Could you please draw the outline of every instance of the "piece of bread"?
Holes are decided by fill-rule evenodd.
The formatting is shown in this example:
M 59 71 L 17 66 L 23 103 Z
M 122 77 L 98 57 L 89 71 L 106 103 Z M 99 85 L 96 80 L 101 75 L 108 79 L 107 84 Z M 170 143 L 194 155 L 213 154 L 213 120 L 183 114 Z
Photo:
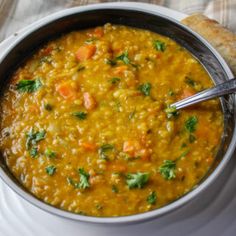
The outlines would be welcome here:
M 217 21 L 210 19 L 207 17 L 201 14 L 194 14 L 182 20 L 182 23 L 188 26 L 196 32 L 202 36 L 218 51 L 228 64 L 232 71 L 235 76 L 236 74 L 236 35 L 224 27 L 220 25 Z

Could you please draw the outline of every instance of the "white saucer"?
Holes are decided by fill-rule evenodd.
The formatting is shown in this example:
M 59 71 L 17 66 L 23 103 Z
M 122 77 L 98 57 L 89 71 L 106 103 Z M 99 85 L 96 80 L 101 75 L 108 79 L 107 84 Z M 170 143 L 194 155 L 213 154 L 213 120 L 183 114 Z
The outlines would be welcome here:
M 199 196 L 183 207 L 174 212 L 150 222 L 137 225 L 117 226 L 107 226 L 92 224 L 88 224 L 72 221 L 55 216 L 45 212 L 28 203 L 10 189 L 0 180 L 0 236 L 80 236 L 143 236 L 213 236 L 236 236 L 236 172 L 235 167 L 236 163 L 236 159 L 233 157 L 218 179 L 205 191 L 200 194 Z M 170 9 L 154 5 L 139 3 L 106 3 L 105 6 L 134 6 L 137 8 L 155 11 L 173 18 L 177 20 L 183 19 L 186 15 Z M 1 54 L 17 37 L 39 23 L 35 22 L 5 40 L 0 45 Z M 92 9 L 96 4 L 83 7 L 85 9 Z

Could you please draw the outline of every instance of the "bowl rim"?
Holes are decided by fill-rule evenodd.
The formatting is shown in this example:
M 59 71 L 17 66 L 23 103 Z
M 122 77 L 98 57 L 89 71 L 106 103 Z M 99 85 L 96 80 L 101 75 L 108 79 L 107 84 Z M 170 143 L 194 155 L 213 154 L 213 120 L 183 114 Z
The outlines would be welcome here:
M 24 199 L 33 205 L 45 211 L 58 216 L 73 220 L 91 223 L 114 224 L 127 224 L 150 220 L 171 212 L 176 209 L 184 205 L 194 198 L 209 186 L 220 174 L 230 159 L 235 149 L 236 137 L 236 130 L 234 126 L 232 138 L 229 146 L 224 156 L 213 172 L 199 185 L 188 193 L 175 201 L 158 209 L 142 213 L 132 215 L 115 217 L 103 217 L 87 216 L 81 215 L 60 209 L 50 205 L 40 200 L 31 194 L 25 191 L 21 188 L 13 181 L 11 180 L 0 166 L 0 177 L 10 188 Z M 163 17 L 173 22 L 191 33 L 199 40 L 205 44 L 215 56 L 222 66 L 229 79 L 233 78 L 233 74 L 224 60 L 221 56 L 205 39 L 185 25 L 170 17 L 162 14 L 154 10 L 148 10 L 135 6 L 133 3 L 129 6 L 121 3 L 119 4 L 103 3 L 101 4 L 94 4 L 86 6 L 81 6 L 63 10 L 50 15 L 34 23 L 35 27 L 27 30 L 17 37 L 15 41 L 10 44 L 3 53 L 1 57 L 0 63 L 4 60 L 5 56 L 21 41 L 26 37 L 43 26 L 60 18 L 72 14 L 85 12 L 93 10 L 109 9 L 116 10 L 126 10 L 146 13 Z M 234 120 L 236 120 L 235 113 L 234 115 Z M 144 4 L 148 6 L 152 4 Z

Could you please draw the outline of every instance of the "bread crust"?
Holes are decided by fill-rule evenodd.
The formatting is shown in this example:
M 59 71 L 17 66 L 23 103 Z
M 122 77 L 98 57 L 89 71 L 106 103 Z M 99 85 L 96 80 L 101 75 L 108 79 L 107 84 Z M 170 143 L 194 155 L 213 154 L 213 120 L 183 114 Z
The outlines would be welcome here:
M 228 64 L 230 67 L 234 75 L 236 75 L 236 35 L 229 30 L 218 23 L 217 21 L 210 19 L 204 15 L 200 14 L 194 14 L 182 20 L 182 23 L 186 25 L 202 36 L 218 51 Z

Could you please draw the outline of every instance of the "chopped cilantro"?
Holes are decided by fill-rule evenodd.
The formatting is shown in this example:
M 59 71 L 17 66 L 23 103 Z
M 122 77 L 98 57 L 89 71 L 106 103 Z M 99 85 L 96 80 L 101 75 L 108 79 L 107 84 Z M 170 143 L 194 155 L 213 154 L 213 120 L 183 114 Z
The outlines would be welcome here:
M 175 172 L 176 166 L 176 162 L 171 160 L 164 160 L 163 164 L 160 166 L 159 171 L 163 177 L 167 180 L 170 180 L 175 178 L 176 176 Z
M 120 55 L 116 57 L 116 60 L 120 60 L 121 61 L 125 64 L 127 65 L 130 64 L 130 60 L 128 56 L 128 52 L 126 51 Z
M 156 39 L 153 43 L 154 48 L 158 51 L 164 52 L 166 48 L 166 44 L 164 42 L 157 40 Z
M 115 77 L 111 79 L 111 83 L 114 84 L 118 84 L 116 83 L 120 82 L 121 79 L 116 77 Z
M 30 156 L 34 158 L 36 158 L 37 154 L 38 156 L 38 151 L 37 147 L 32 147 L 30 151 Z
M 90 176 L 83 168 L 79 168 L 78 171 L 78 172 L 80 176 L 79 188 L 84 189 L 88 188 L 89 186 L 90 188 L 90 185 L 88 181 Z
M 56 167 L 53 165 L 51 165 L 45 168 L 47 174 L 51 176 L 54 175 L 55 171 L 56 171 Z
M 152 192 L 151 192 L 147 198 L 148 199 L 146 199 L 149 204 L 154 205 L 156 203 L 157 197 L 156 192 L 154 191 Z
M 115 66 L 117 64 L 116 60 L 112 59 L 105 59 L 105 63 L 111 65 L 111 66 Z
M 48 64 L 52 63 L 52 59 L 51 56 L 45 56 L 41 58 L 39 62 L 42 64 L 43 63 L 48 63 Z
M 188 118 L 185 122 L 185 126 L 186 130 L 190 132 L 191 133 L 195 131 L 196 129 L 196 125 L 197 127 L 198 120 L 196 116 L 192 116 Z
M 192 143 L 196 140 L 196 137 L 192 134 L 190 134 L 189 137 L 189 142 Z
M 50 158 L 55 158 L 56 156 L 56 152 L 52 151 L 51 149 L 47 148 L 45 151 L 45 155 Z
M 116 185 L 112 185 L 112 192 L 114 193 L 118 193 L 119 191 L 117 186 Z
M 176 108 L 175 106 L 171 106 L 170 108 L 170 106 L 166 108 L 165 111 L 167 115 L 167 117 L 168 119 L 173 117 L 177 117 L 179 114 L 179 113 Z
M 168 95 L 170 96 L 174 96 L 175 94 L 176 93 L 172 90 L 169 90 Z
M 19 90 L 17 91 L 24 93 L 22 92 L 26 92 L 31 93 L 37 91 L 41 86 L 42 88 L 42 84 L 39 78 L 38 79 L 32 80 L 20 80 L 16 85 L 16 90 Z
M 185 83 L 192 87 L 195 87 L 196 83 L 193 79 L 188 76 L 186 76 L 185 79 Z
M 183 152 L 177 159 L 173 160 L 164 160 L 162 165 L 159 167 L 159 171 L 163 177 L 167 180 L 170 180 L 175 178 L 176 176 L 176 172 L 175 174 L 176 168 L 176 162 L 178 161 L 182 158 L 186 156 L 189 152 L 189 150 L 187 150 Z
M 87 113 L 85 112 L 80 111 L 76 112 L 73 112 L 72 115 L 81 120 L 85 120 L 87 116 Z
M 103 159 L 108 159 L 108 155 L 107 154 L 108 152 L 113 150 L 114 149 L 114 145 L 109 144 L 105 144 L 101 146 L 98 150 L 99 156 Z
M 29 150 L 31 146 L 36 145 L 37 143 L 45 138 L 46 132 L 45 130 L 39 131 L 34 132 L 34 130 L 32 128 L 26 135 L 27 138 L 26 143 L 27 150 Z
M 145 173 L 138 172 L 137 173 L 129 174 L 127 174 L 126 178 L 126 182 L 128 186 L 130 189 L 135 188 L 143 188 L 146 183 L 148 182 L 150 175 L 149 173 L 143 172 Z
M 90 185 L 88 181 L 90 176 L 88 173 L 87 174 L 83 168 L 79 168 L 78 171 L 78 173 L 80 177 L 80 181 L 78 182 L 74 181 L 73 179 L 69 177 L 67 178 L 67 182 L 75 188 L 80 189 L 85 189 L 89 187 L 90 187 Z
M 138 88 L 145 96 L 150 96 L 150 92 L 152 87 L 150 83 L 143 83 L 145 84 L 141 84 Z

